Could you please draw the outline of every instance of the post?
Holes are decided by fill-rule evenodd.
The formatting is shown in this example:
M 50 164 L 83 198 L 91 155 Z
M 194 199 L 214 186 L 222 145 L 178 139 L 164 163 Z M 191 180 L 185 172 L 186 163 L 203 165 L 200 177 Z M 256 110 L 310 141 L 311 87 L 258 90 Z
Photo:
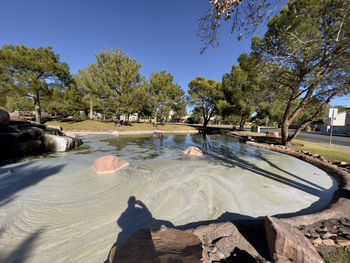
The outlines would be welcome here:
M 330 147 L 332 142 L 333 126 L 333 122 L 336 118 L 337 117 L 338 109 L 336 108 L 330 108 L 329 111 L 329 116 L 327 117 L 331 118 L 331 125 L 330 138 L 329 145 Z
M 331 120 L 331 124 L 330 137 L 329 146 L 331 147 L 332 136 L 333 130 L 333 124 L 334 114 L 334 110 L 332 111 Z

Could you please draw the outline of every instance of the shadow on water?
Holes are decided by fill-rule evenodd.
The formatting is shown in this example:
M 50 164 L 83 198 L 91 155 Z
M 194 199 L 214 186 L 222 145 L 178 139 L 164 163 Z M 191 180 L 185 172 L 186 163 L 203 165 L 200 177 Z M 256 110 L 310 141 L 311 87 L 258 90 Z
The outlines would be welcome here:
M 7 204 L 12 201 L 16 198 L 16 193 L 28 187 L 36 184 L 48 177 L 57 174 L 65 165 L 47 166 L 42 166 L 26 167 L 33 163 L 29 162 L 7 167 L 0 167 L 0 206 Z
M 0 255 L 0 262 L 13 263 L 22 263 L 26 262 L 29 258 L 35 242 L 39 237 L 42 232 L 42 229 L 39 229 L 39 230 L 32 234 L 28 237 L 16 248 L 6 255 Z
M 313 195 L 318 197 L 322 197 L 322 193 L 325 189 L 307 180 L 295 175 L 285 171 L 279 168 L 280 171 L 284 172 L 288 175 L 293 177 L 303 182 L 297 181 L 264 169 L 248 161 L 241 158 L 236 154 L 232 153 L 232 151 L 227 147 L 222 146 L 221 148 L 213 148 L 211 152 L 206 152 L 206 156 L 212 157 L 208 160 L 229 167 L 239 167 L 243 169 L 251 172 L 257 175 L 259 175 L 289 186 Z M 260 156 L 256 157 L 261 160 L 268 161 Z M 271 162 L 268 163 L 271 165 Z

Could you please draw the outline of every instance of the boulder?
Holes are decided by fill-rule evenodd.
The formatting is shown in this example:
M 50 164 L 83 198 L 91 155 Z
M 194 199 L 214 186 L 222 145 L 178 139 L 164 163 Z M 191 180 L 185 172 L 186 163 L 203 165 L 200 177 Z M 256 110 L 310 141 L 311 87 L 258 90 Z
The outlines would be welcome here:
M 47 127 L 52 129 L 56 129 L 60 131 L 62 131 L 63 130 L 61 126 L 57 125 L 48 125 Z
M 199 147 L 195 146 L 190 146 L 184 150 L 183 153 L 187 155 L 194 156 L 203 156 L 203 152 Z
M 288 262 L 288 260 L 291 262 L 306 263 L 311 262 L 316 263 L 320 263 L 324 262 L 316 250 L 308 240 L 302 233 L 292 226 L 284 222 L 279 219 L 271 217 L 265 217 L 265 228 L 267 237 L 267 241 L 271 258 L 273 258 L 275 262 Z
M 93 164 L 92 169 L 98 174 L 112 173 L 128 165 L 129 165 L 129 163 L 115 156 L 109 155 L 108 156 L 104 156 L 97 159 L 95 161 Z
M 68 151 L 80 145 L 82 141 L 68 136 L 61 136 L 48 134 L 44 134 L 43 136 L 43 140 L 44 146 L 46 151 L 53 152 L 63 152 Z
M 250 255 L 251 261 L 256 261 L 253 259 L 262 258 L 259 254 L 255 249 L 244 237 L 233 223 L 228 222 L 224 223 L 211 224 L 199 227 L 188 231 L 196 235 L 201 241 L 203 245 L 202 257 L 204 263 L 210 263 L 214 261 L 218 261 L 230 258 L 234 251 L 240 251 L 246 254 Z
M 266 136 L 268 137 L 277 138 L 279 135 L 279 133 L 277 132 L 266 132 Z
M 12 121 L 15 121 L 28 122 L 28 120 L 20 116 L 19 112 L 17 111 L 11 113 L 9 113 L 11 122 Z
M 0 108 L 0 125 L 1 125 L 5 126 L 9 124 L 10 120 L 10 116 L 8 112 L 4 110 L 1 110 Z
M 160 230 L 153 230 L 150 228 L 141 229 L 119 245 L 115 246 L 111 249 L 108 262 L 111 263 L 155 263 L 153 262 L 162 263 L 176 262 L 189 263 L 201 263 L 201 257 L 202 251 L 201 242 L 196 235 L 188 232 L 179 230 L 162 227 Z

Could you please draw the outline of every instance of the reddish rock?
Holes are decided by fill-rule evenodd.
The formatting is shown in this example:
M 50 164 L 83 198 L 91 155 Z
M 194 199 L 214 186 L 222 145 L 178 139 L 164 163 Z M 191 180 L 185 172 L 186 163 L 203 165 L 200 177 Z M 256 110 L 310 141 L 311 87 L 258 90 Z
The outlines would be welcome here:
M 47 127 L 49 128 L 56 129 L 60 131 L 62 131 L 63 130 L 61 126 L 57 125 L 48 125 Z
M 183 153 L 187 155 L 194 156 L 203 156 L 203 152 L 199 147 L 195 146 L 190 146 L 184 150 Z
M 10 116 L 8 112 L 4 110 L 1 110 L 0 108 L 0 125 L 4 125 L 4 126 L 9 124 L 10 120 Z
M 293 262 L 304 263 L 312 262 L 314 263 L 318 263 L 324 262 L 320 256 L 312 245 L 302 233 L 295 228 L 279 219 L 271 217 L 266 217 L 265 222 L 265 228 L 267 236 L 267 241 L 271 258 L 283 258 L 283 260 L 275 261 L 276 262 L 287 262 L 287 259 Z
M 332 233 L 328 232 L 325 234 L 321 236 L 323 237 L 321 238 L 326 239 L 337 236 L 337 234 Z
M 162 263 L 176 262 L 189 263 L 201 263 L 201 257 L 202 251 L 201 242 L 196 235 L 185 231 L 164 228 L 157 231 L 154 231 L 150 228 L 140 230 L 119 245 L 112 248 L 109 257 L 109 263 L 155 263 L 153 262 Z
M 245 251 L 249 254 L 254 258 L 260 257 L 259 253 L 255 249 L 242 235 L 234 224 L 227 222 L 228 223 L 209 224 L 211 225 L 202 226 L 188 231 L 190 231 L 197 236 L 202 241 L 203 245 L 203 253 L 202 255 L 204 263 L 209 263 L 213 261 L 219 261 L 226 258 L 230 257 L 231 253 L 237 248 L 240 250 Z
M 28 122 L 28 120 L 20 116 L 18 111 L 14 111 L 16 112 L 10 113 L 9 112 L 10 118 L 11 121 L 15 121 Z
M 331 239 L 326 239 L 322 240 L 322 243 L 327 246 L 334 246 L 335 244 L 335 242 Z
M 347 247 L 350 246 L 350 240 L 340 237 L 337 237 L 336 242 L 338 244 L 343 247 Z
M 269 137 L 275 138 L 279 136 L 279 133 L 277 132 L 266 132 L 266 136 Z
M 315 239 L 312 241 L 312 243 L 314 246 L 318 246 L 322 245 L 322 239 L 319 237 Z
M 93 170 L 98 174 L 112 173 L 128 165 L 129 165 L 129 163 L 115 156 L 109 155 L 108 156 L 104 156 L 97 159 L 95 161 L 92 167 Z

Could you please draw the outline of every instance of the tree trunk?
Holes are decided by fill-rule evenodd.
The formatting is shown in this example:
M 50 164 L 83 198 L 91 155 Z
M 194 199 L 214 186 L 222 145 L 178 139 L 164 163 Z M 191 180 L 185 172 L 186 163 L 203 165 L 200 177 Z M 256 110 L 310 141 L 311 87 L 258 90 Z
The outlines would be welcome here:
M 162 113 L 161 112 L 160 125 L 164 125 L 164 114 Z
M 203 128 L 206 129 L 209 122 L 209 119 L 208 118 L 204 118 L 203 124 Z
M 324 110 L 326 106 L 327 105 L 329 104 L 332 98 L 336 96 L 337 92 L 334 92 L 334 93 L 330 95 L 326 101 L 320 106 L 311 118 L 310 118 L 299 126 L 291 136 L 288 136 L 287 141 L 287 143 L 291 141 L 304 129 L 309 125 L 317 118 L 320 116 L 320 115 Z
M 41 123 L 41 110 L 39 94 L 38 91 L 35 95 L 34 100 L 35 116 L 35 122 L 37 123 Z
M 282 140 L 282 144 L 285 145 L 289 142 L 289 138 L 287 137 L 289 137 L 288 132 L 289 126 L 290 124 L 288 120 L 286 120 L 282 122 L 281 133 Z
M 120 111 L 120 105 L 118 101 L 117 105 L 116 112 L 115 111 L 117 120 L 116 122 L 116 126 L 120 126 L 121 121 L 120 120 L 121 116 Z
M 157 112 L 155 109 L 154 114 L 154 128 L 157 128 Z
M 140 120 L 140 115 L 142 114 L 138 113 L 137 121 L 139 124 Z
M 241 119 L 239 126 L 239 130 L 242 130 L 240 131 L 244 130 L 245 120 L 246 122 L 246 117 L 244 116 L 242 116 Z
M 89 101 L 90 105 L 89 114 L 89 119 L 92 120 L 93 120 L 93 100 L 91 96 L 90 95 L 90 100 Z

